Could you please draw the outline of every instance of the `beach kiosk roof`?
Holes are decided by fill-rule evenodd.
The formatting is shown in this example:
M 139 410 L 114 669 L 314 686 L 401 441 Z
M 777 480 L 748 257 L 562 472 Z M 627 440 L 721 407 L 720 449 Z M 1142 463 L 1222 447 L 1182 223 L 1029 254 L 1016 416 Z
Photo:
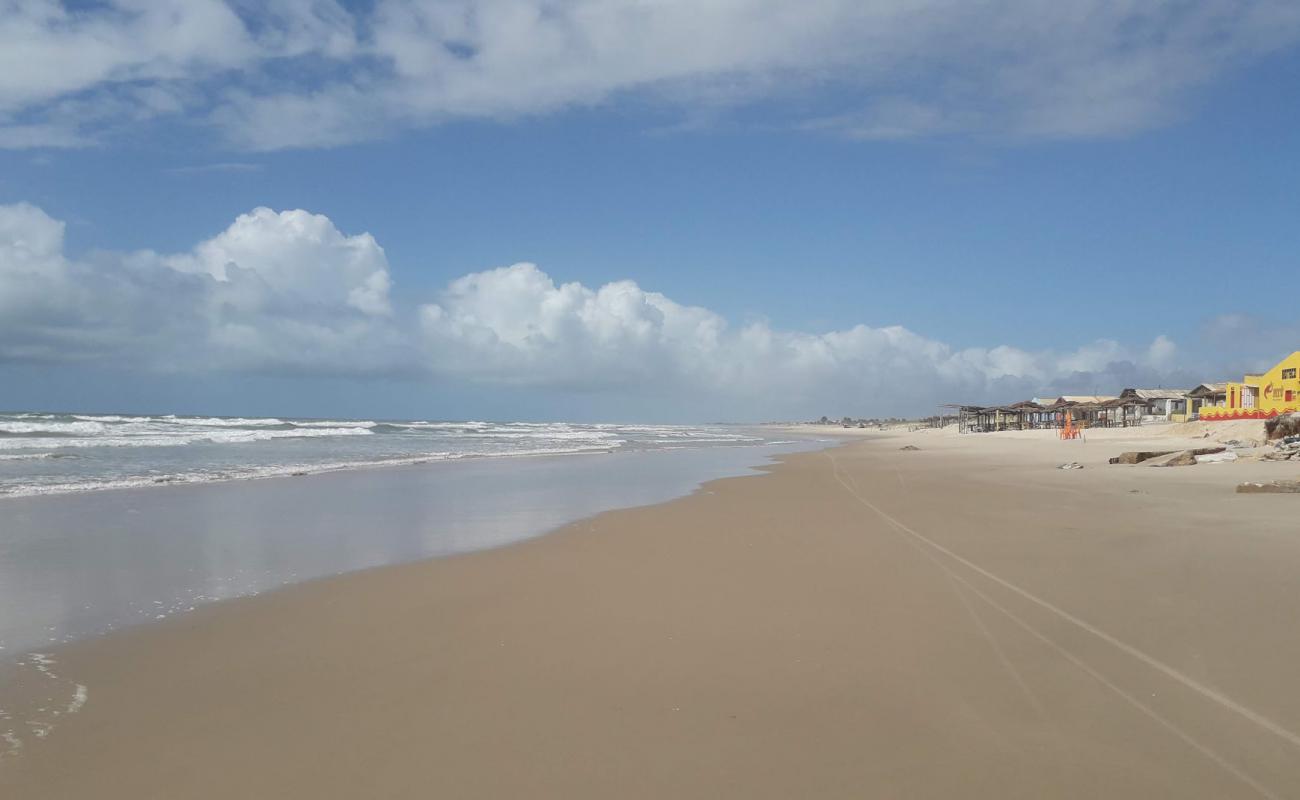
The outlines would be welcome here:
M 1076 395 L 1074 396 L 1062 396 L 1057 399 L 1055 405 L 1100 405 L 1107 402 L 1120 399 L 1116 396 L 1088 395 Z
M 1035 400 L 1025 400 L 1014 403 L 1006 407 L 1015 410 L 1040 410 L 1044 408 L 1044 405 Z
M 1187 396 L 1188 391 L 1184 389 L 1149 389 L 1127 388 L 1121 392 L 1120 398 L 1134 398 L 1145 401 L 1163 400 L 1167 399 L 1180 400 Z
M 1186 394 L 1189 397 L 1204 397 L 1227 393 L 1227 382 L 1215 382 L 1213 383 L 1204 383 L 1199 385 Z

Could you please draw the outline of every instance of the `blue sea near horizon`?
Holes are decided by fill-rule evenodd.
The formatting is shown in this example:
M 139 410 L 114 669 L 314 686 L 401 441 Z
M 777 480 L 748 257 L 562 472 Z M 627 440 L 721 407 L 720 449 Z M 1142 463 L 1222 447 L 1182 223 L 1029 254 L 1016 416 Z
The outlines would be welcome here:
M 657 503 L 688 494 L 706 480 L 746 474 L 780 454 L 823 447 L 820 441 L 758 427 L 339 420 L 315 420 L 43 414 L 0 414 L 0 455 L 33 457 L 0 459 L 0 660 L 83 637 L 168 617 L 204 604 L 342 572 L 506 545 L 606 510 Z

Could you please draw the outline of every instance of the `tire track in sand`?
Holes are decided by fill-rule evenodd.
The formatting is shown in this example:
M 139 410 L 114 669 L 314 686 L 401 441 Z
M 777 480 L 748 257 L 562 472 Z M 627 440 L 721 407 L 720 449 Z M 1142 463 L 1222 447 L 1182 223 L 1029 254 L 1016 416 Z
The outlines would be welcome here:
M 1180 672 L 1173 667 L 1004 578 L 995 574 L 906 525 L 870 501 L 845 480 L 838 461 L 832 453 L 824 452 L 831 463 L 834 479 L 861 504 L 885 521 L 893 530 L 907 539 L 936 566 L 964 586 L 983 601 L 1096 680 L 1127 703 L 1262 796 L 1268 798 L 1279 798 L 1276 794 L 1212 749 L 1115 684 L 1075 654 L 996 601 L 934 555 L 940 554 L 1115 648 L 1206 699 L 1254 724 L 1300 751 L 1300 736 L 1254 710 Z

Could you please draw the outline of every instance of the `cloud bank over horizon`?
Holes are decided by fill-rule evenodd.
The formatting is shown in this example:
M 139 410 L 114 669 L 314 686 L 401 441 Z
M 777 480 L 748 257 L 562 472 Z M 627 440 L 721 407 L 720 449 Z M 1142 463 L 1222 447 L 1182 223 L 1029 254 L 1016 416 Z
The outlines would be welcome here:
M 556 281 L 534 264 L 523 263 L 466 274 L 431 298 L 399 298 L 385 252 L 370 233 L 345 234 L 327 217 L 301 210 L 254 209 L 184 253 L 97 251 L 75 258 L 63 250 L 64 224 L 34 205 L 0 205 L 0 364 L 112 366 L 158 376 L 233 373 L 401 379 L 438 385 L 567 393 L 607 399 L 613 407 L 626 398 L 651 396 L 701 416 L 736 419 L 798 418 L 841 407 L 877 415 L 925 414 L 944 402 L 1004 402 L 1042 394 L 1114 392 L 1129 384 L 1174 385 L 1213 378 L 1163 334 L 1139 345 L 1098 338 L 1068 351 L 953 346 L 897 325 L 814 332 L 784 329 L 760 320 L 737 325 L 710 309 L 687 305 L 623 279 L 594 287 Z M 1240 330 L 1250 319 L 1224 315 L 1212 323 Z
M 789 127 L 869 140 L 955 135 L 1056 139 L 1122 136 L 1177 120 L 1195 92 L 1231 73 L 1300 42 L 1300 6 L 1288 0 L 1242 0 L 1220 3 L 1044 2 L 1040 0 L 808 0 L 796 4 L 761 0 L 658 0 L 652 3 L 603 0 L 383 0 L 353 8 L 332 0 L 273 0 L 256 4 L 225 0 L 113 0 L 75 9 L 60 0 L 0 0 L 0 148 L 72 147 L 96 144 L 157 121 L 176 120 L 206 126 L 225 146 L 251 151 L 334 146 L 462 119 L 504 120 L 633 100 L 694 124 L 762 103 L 784 109 Z

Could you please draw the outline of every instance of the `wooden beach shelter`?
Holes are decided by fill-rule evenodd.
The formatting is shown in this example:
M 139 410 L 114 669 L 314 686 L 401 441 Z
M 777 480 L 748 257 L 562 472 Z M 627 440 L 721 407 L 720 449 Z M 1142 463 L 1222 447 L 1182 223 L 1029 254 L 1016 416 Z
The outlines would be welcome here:
M 1177 415 L 1186 414 L 1187 390 L 1181 389 L 1154 389 L 1126 388 L 1121 392 L 1120 399 L 1125 400 L 1137 400 L 1142 402 L 1140 413 L 1141 417 L 1171 420 Z
M 993 432 L 1011 430 L 1023 430 L 1039 427 L 1048 427 L 1044 422 L 1045 414 L 1043 406 L 1031 401 L 1021 401 L 1010 405 L 984 406 L 949 404 L 943 407 L 957 410 L 958 427 L 959 433 Z
M 1198 418 L 1202 410 L 1226 407 L 1227 403 L 1227 382 L 1202 383 L 1187 393 L 1187 413 L 1192 420 Z

